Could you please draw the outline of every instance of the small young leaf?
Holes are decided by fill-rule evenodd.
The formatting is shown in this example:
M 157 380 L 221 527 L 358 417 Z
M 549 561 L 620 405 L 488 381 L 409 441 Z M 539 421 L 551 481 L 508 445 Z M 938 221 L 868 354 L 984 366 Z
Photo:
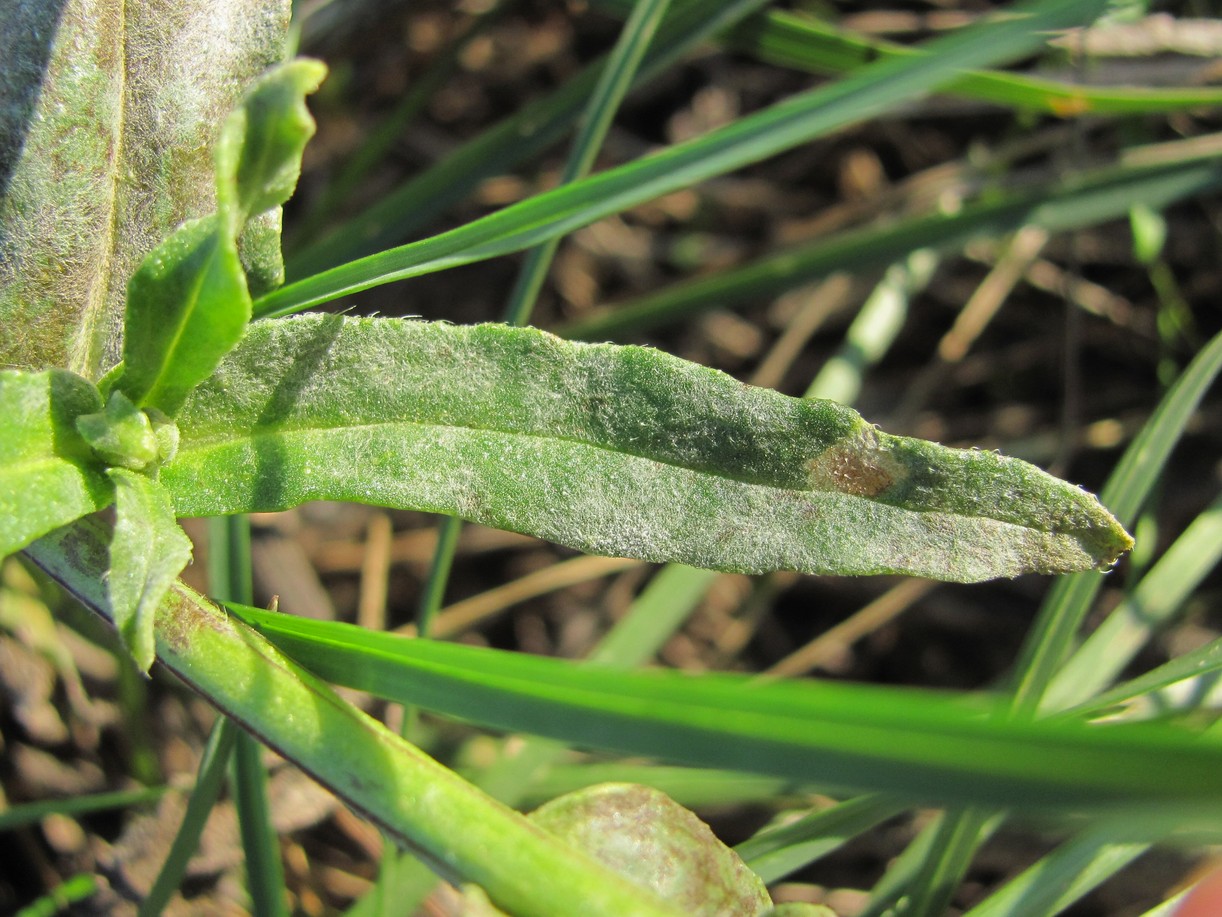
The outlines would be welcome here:
M 251 217 L 284 203 L 292 194 L 299 177 L 303 148 L 315 131 L 315 125 L 304 103 L 305 96 L 315 91 L 326 75 L 326 67 L 318 61 L 299 59 L 274 68 L 257 80 L 242 102 L 227 118 L 218 141 L 216 155 L 218 209 L 238 232 Z
M 158 455 L 158 442 L 148 415 L 141 411 L 120 391 L 113 391 L 103 411 L 78 417 L 75 424 L 78 431 L 103 462 L 136 471 L 143 470 L 155 461 Z
M 748 387 L 723 374 L 644 348 L 569 343 L 539 331 L 494 325 L 466 327 L 397 320 L 313 316 L 257 324 L 213 376 L 193 392 L 179 419 L 182 446 L 161 477 L 182 516 L 282 509 L 313 499 L 340 499 L 448 513 L 501 528 L 529 532 L 585 551 L 749 573 L 780 569 L 847 574 L 903 573 L 961 581 L 1108 566 L 1131 545 L 1131 539 L 1093 496 L 1026 463 L 989 452 L 959 450 L 882 434 L 845 406 Z
M 124 371 L 117 385 L 135 405 L 156 407 L 173 417 L 192 387 L 210 375 L 223 357 L 240 339 L 251 316 L 251 298 L 237 240 L 244 238 L 243 250 L 261 290 L 279 281 L 282 271 L 278 248 L 278 213 L 268 213 L 291 195 L 299 174 L 302 151 L 315 126 L 304 106 L 304 95 L 316 89 L 326 72 L 321 63 L 302 60 L 276 67 L 261 78 L 225 122 L 216 150 L 217 214 L 182 226 L 145 259 L 129 284 L 125 326 Z
M 82 378 L 60 369 L 34 374 L 11 371 L 0 372 L 0 558 L 8 555 L 48 532 L 108 504 L 111 498 L 111 487 L 90 449 L 74 427 L 78 417 L 101 410 L 102 404 L 97 390 Z
M 115 526 L 110 547 L 110 570 L 107 587 L 116 625 L 125 644 L 133 655 L 141 671 L 148 671 L 154 659 L 154 615 L 157 607 L 192 556 L 192 544 L 176 521 L 167 495 L 159 485 L 144 475 L 121 468 L 112 468 L 107 472 L 115 487 Z
M 154 406 L 173 417 L 190 390 L 213 372 L 226 353 L 239 341 L 250 318 L 251 302 L 234 240 L 219 217 L 213 216 L 188 223 L 158 246 L 145 260 L 129 284 L 124 350 L 124 371 L 117 385 L 137 407 Z

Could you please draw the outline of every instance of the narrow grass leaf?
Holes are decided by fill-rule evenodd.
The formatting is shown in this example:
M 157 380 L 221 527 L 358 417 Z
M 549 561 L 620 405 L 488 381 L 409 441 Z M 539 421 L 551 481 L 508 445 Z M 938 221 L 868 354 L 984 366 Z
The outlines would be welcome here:
M 1132 524 L 1193 413 L 1222 368 L 1222 332 L 1213 337 L 1175 381 L 1143 428 L 1127 449 L 1104 487 L 1102 498 L 1115 512 L 1122 524 Z M 1045 690 L 1074 646 L 1077 632 L 1103 582 L 1098 574 L 1083 574 L 1058 581 L 1050 591 L 1028 638 L 1016 669 L 1017 677 L 1013 706 L 1017 712 L 1031 714 L 1038 710 Z
M 1064 711 L 1065 715 L 1088 716 L 1100 714 L 1120 705 L 1135 706 L 1135 702 L 1145 702 L 1145 706 L 1154 714 L 1196 709 L 1202 706 L 1219 706 L 1219 700 L 1215 698 L 1222 683 L 1222 637 L 1201 647 L 1183 654 L 1144 674 L 1100 694 L 1083 703 Z
M 1150 847 L 1147 843 L 1117 843 L 1113 826 L 1104 823 L 1068 841 L 1008 882 L 982 902 L 968 911 L 965 917 L 1051 917 L 1064 911 L 1092 890 L 1138 858 Z
M 72 797 L 9 805 L 0 812 L 0 832 L 35 825 L 49 816 L 56 815 L 75 817 L 115 809 L 127 809 L 155 802 L 166 792 L 166 786 L 77 795 Z
M 653 756 L 677 762 L 783 776 L 833 787 L 886 792 L 935 803 L 978 803 L 1048 810 L 1154 806 L 1186 822 L 1206 824 L 1222 810 L 1222 745 L 1217 740 L 1144 724 L 1100 728 L 1081 724 L 998 720 L 993 702 L 917 694 L 910 691 L 835 683 L 768 682 L 743 676 L 706 674 L 697 678 L 667 669 L 625 673 L 559 660 L 376 633 L 352 625 L 314 621 L 248 608 L 234 608 L 241 617 L 321 677 L 392 700 L 416 704 L 494 728 L 535 732 L 579 745 Z
M 220 717 L 214 724 L 200 760 L 195 783 L 188 798 L 183 817 L 152 887 L 139 906 L 138 917 L 158 917 L 181 885 L 186 874 L 189 861 L 195 853 L 206 823 L 219 797 L 239 729 L 229 718 Z
M 1054 233 L 1123 217 L 1136 200 L 1155 208 L 1222 187 L 1222 165 L 1216 156 L 1144 167 L 1127 166 L 1097 170 L 1057 184 L 1028 191 L 1014 192 L 967 204 L 959 213 L 918 216 L 890 225 L 861 229 L 779 251 L 750 264 L 681 281 L 636 299 L 599 311 L 555 330 L 564 337 L 600 341 L 687 318 L 711 308 L 724 308 L 749 301 L 764 301 L 787 290 L 839 270 L 864 271 L 887 266 L 918 249 L 956 250 L 977 237 L 999 237 L 1031 224 Z
M 847 407 L 744 386 L 726 375 L 649 349 L 569 343 L 533 329 L 303 315 L 292 320 L 258 323 L 212 379 L 194 391 L 181 419 L 182 444 L 160 475 L 181 516 L 282 509 L 313 499 L 345 499 L 452 514 L 493 526 L 536 534 L 585 551 L 741 572 L 781 569 L 862 574 L 900 572 L 960 581 L 1106 565 L 1130 546 L 1130 538 L 1092 496 L 1023 462 L 985 451 L 952 449 L 879 432 Z
M 524 106 L 521 110 L 466 143 L 317 242 L 299 251 L 288 262 L 288 272 L 293 279 L 312 274 L 398 243 L 472 191 L 485 178 L 507 172 L 563 137 L 578 120 L 606 62 L 595 62 L 550 95 Z M 764 5 L 767 0 L 738 0 L 713 6 L 705 0 L 676 0 L 638 70 L 636 87 L 670 68 L 692 49 L 744 15 Z
M 637 0 L 588 102 L 561 177 L 562 185 L 589 174 L 606 134 L 671 0 Z M 510 324 L 527 325 L 560 242 L 558 236 L 529 251 L 520 270 L 505 311 L 505 321 Z
M 1045 0 L 980 26 L 930 44 L 928 54 L 902 60 L 880 62 L 837 84 L 793 97 L 705 136 L 521 202 L 450 232 L 359 260 L 287 286 L 261 298 L 254 313 L 260 318 L 288 314 L 384 283 L 522 250 L 643 202 L 777 154 L 836 129 L 870 117 L 943 84 L 961 69 L 1011 58 L 1042 44 L 1047 30 L 1082 23 L 1103 8 L 1102 1 Z
M 1222 89 L 1211 87 L 1166 87 L 1098 86 L 1064 82 L 1021 74 L 986 72 L 969 74 L 945 87 L 945 93 L 996 103 L 1007 107 L 1044 112 L 1066 117 L 1082 114 L 1155 113 L 1222 105 Z M 723 44 L 739 52 L 750 54 L 765 62 L 821 74 L 848 73 L 879 59 L 919 53 L 916 49 L 847 29 L 807 14 L 771 8 L 744 21 L 720 37 Z M 594 0 L 593 5 L 622 16 L 631 8 L 631 0 Z
M 113 497 L 111 486 L 95 456 L 76 430 L 77 418 L 102 410 L 102 401 L 96 389 L 80 377 L 60 369 L 35 374 L 10 370 L 0 371 L 0 559 L 54 529 L 108 504 Z
M 1036 111 L 1066 117 L 1082 115 L 1155 113 L 1222 105 L 1222 90 L 1212 87 L 1092 86 L 1021 74 L 983 72 L 967 74 L 943 88 L 946 93 L 993 103 L 1018 110 Z M 724 39 L 728 46 L 774 64 L 821 73 L 848 73 L 873 61 L 922 53 L 918 50 L 846 29 L 818 19 L 782 10 L 770 10 L 733 29 Z
M 1063 666 L 1049 686 L 1041 706 L 1046 710 L 1059 710 L 1082 703 L 1109 685 L 1156 633 L 1167 626 L 1186 600 L 1222 558 L 1222 497 L 1215 502 L 1188 525 L 1158 561 Z
M 838 849 L 850 840 L 888 819 L 901 814 L 908 808 L 907 804 L 877 795 L 867 795 L 853 798 L 826 809 L 814 812 L 788 824 L 762 831 L 735 847 L 736 853 L 767 883 L 772 884 Z
M 122 468 L 110 468 L 107 473 L 115 487 L 115 527 L 110 549 L 110 564 L 107 587 L 117 630 L 142 672 L 147 672 L 154 660 L 154 613 L 191 557 L 192 543 L 177 523 L 166 492 L 147 476 Z

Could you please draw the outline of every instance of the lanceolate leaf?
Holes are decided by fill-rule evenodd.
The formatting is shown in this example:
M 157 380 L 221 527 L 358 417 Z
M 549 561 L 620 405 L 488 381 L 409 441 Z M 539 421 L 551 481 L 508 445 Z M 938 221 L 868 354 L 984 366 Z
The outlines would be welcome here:
M 272 70 L 257 81 L 237 108 L 226 119 L 217 146 L 217 185 L 218 209 L 232 220 L 235 228 L 243 226 L 249 218 L 284 203 L 295 189 L 300 172 L 302 151 L 315 130 L 315 124 L 304 104 L 305 96 L 314 92 L 325 78 L 326 68 L 319 61 L 295 60 Z
M 115 486 L 115 525 L 110 547 L 110 560 L 107 589 L 114 620 L 121 636 L 142 671 L 147 671 L 154 659 L 154 614 L 179 574 L 191 559 L 192 543 L 177 523 L 165 491 L 147 476 L 121 468 L 111 468 L 108 473 Z
M 263 76 L 226 120 L 216 152 L 216 196 L 219 213 L 185 225 L 166 240 L 144 260 L 129 286 L 125 325 L 124 368 L 118 386 L 137 406 L 153 406 L 173 416 L 190 390 L 210 374 L 241 337 L 251 316 L 251 299 L 238 249 L 238 238 L 252 217 L 265 215 L 249 227 L 248 239 L 261 282 L 273 281 L 280 271 L 274 210 L 293 192 L 299 172 L 302 151 L 315 126 L 304 106 L 304 95 L 316 89 L 326 72 L 321 63 L 302 60 L 283 65 Z
M 0 372 L 0 559 L 44 534 L 105 505 L 111 500 L 111 487 L 90 448 L 74 427 L 77 418 L 103 409 L 97 389 L 83 379 L 61 369 L 34 374 L 11 371 Z
M 796 399 L 744 385 L 723 374 L 644 348 L 569 343 L 535 330 L 493 325 L 466 327 L 396 320 L 306 316 L 256 324 L 215 375 L 192 393 L 180 417 L 181 446 L 161 474 L 180 516 L 281 509 L 314 499 L 341 499 L 454 514 L 485 524 L 532 533 L 590 552 L 754 573 L 779 568 L 846 575 L 897 572 L 962 581 L 1109 565 L 1132 542 L 1094 497 L 1025 463 L 988 452 L 955 450 L 881 433 L 849 409 L 831 402 Z
M 235 239 L 218 215 L 191 222 L 167 239 L 144 262 L 130 282 L 125 328 L 124 369 L 117 386 L 138 406 L 154 406 L 173 416 L 191 389 L 211 373 L 223 357 L 240 339 L 250 318 L 250 299 Z
M 217 127 L 252 77 L 282 57 L 283 33 L 289 15 L 289 0 L 218 0 L 186 3 L 169 0 L 64 0 L 53 3 L 0 3 L 0 257 L 0 364 L 36 369 L 63 365 L 92 379 L 118 360 L 127 283 L 142 258 L 184 220 L 205 216 L 214 209 L 212 146 Z

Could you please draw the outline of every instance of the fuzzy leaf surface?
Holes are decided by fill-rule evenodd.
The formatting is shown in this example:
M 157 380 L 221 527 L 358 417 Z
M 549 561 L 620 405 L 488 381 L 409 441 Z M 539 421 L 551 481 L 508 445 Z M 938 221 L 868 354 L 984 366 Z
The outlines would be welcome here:
M 850 409 L 831 402 L 797 399 L 744 385 L 719 372 L 644 348 L 569 343 L 535 329 L 303 315 L 295 319 L 256 323 L 214 375 L 192 392 L 179 418 L 181 448 L 160 473 L 180 516 L 284 509 L 312 499 L 338 499 L 453 514 L 488 525 L 534 534 L 584 551 L 750 573 L 779 569 L 846 574 L 904 573 L 959 581 L 1106 566 L 1131 545 L 1129 537 L 1094 497 L 1023 462 L 989 452 L 956 450 L 881 433 Z
M 129 283 L 125 325 L 124 370 L 118 386 L 139 406 L 154 406 L 173 416 L 193 386 L 208 377 L 242 335 L 251 315 L 251 299 L 239 247 L 239 237 L 245 235 L 248 255 L 261 286 L 274 282 L 281 269 L 276 231 L 279 205 L 293 193 L 300 170 L 302 150 L 315 129 L 303 99 L 321 83 L 326 69 L 319 62 L 302 60 L 279 66 L 262 76 L 226 120 L 216 149 L 216 214 L 184 225 L 149 254 Z
M 83 379 L 66 371 L 52 370 L 35 374 L 12 371 L 0 371 L 0 557 L 4 557 L 50 531 L 108 504 L 111 498 L 111 487 L 91 450 L 76 431 L 76 418 L 102 410 L 102 402 L 96 389 Z
M 293 194 L 300 174 L 302 151 L 315 130 L 315 124 L 304 103 L 304 98 L 318 88 L 326 74 L 326 67 L 316 60 L 294 60 L 273 69 L 256 81 L 241 103 L 226 119 L 217 146 L 217 187 L 218 209 L 231 217 L 234 227 L 241 227 L 253 216 L 283 204 Z
M 147 671 L 155 660 L 154 619 L 156 610 L 193 554 L 191 542 L 177 523 L 168 498 L 163 489 L 148 476 L 122 468 L 112 468 L 107 472 L 115 487 L 115 524 L 109 552 L 110 562 L 107 589 L 115 623 L 122 638 L 142 671 Z
M 55 0 L 43 3 L 0 3 L 0 266 L 0 321 L 8 331 L 0 340 L 0 364 L 35 369 L 63 365 L 93 380 L 119 359 L 127 284 L 143 257 L 183 221 L 204 216 L 214 209 L 213 143 L 217 128 L 252 78 L 282 57 L 289 0 L 220 0 L 184 3 L 177 0 Z
M 215 215 L 189 223 L 164 241 L 145 260 L 130 282 L 124 345 L 124 370 L 117 386 L 139 407 L 154 406 L 172 416 L 177 412 L 190 389 L 211 374 L 225 354 L 239 341 L 250 318 L 251 301 L 235 240 L 220 217 Z

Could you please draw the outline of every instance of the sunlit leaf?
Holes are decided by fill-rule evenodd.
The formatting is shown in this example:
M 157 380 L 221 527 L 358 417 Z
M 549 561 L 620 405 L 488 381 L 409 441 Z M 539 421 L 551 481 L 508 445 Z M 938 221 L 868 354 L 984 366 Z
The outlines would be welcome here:
M 119 359 L 127 283 L 143 258 L 183 221 L 205 216 L 214 209 L 212 146 L 218 127 L 250 79 L 281 58 L 289 0 L 220 0 L 169 7 L 160 0 L 65 0 L 61 2 L 0 4 L 0 265 L 0 364 L 28 368 L 65 366 L 93 380 Z
M 102 410 L 102 402 L 96 389 L 83 379 L 60 369 L 34 374 L 11 371 L 0 372 L 0 557 L 6 556 L 44 534 L 109 503 L 112 489 L 95 455 L 75 429 L 78 417 Z
M 899 572 L 963 581 L 1109 565 L 1131 540 L 1092 496 L 1023 462 L 982 451 L 956 450 L 881 433 L 845 406 L 750 388 L 721 373 L 645 348 L 569 343 L 533 329 L 313 316 L 257 324 L 215 375 L 192 394 L 180 418 L 181 448 L 161 474 L 180 515 L 283 509 L 312 499 L 343 499 L 447 513 L 497 527 L 536 534 L 586 551 L 743 572 L 777 569 L 861 574 Z
M 119 633 L 142 671 L 147 671 L 154 659 L 154 614 L 179 574 L 191 559 L 192 549 L 190 540 L 178 525 L 165 491 L 145 475 L 122 468 L 111 468 L 107 474 L 115 485 L 115 526 L 110 548 L 110 564 L 107 587 L 111 607 Z

